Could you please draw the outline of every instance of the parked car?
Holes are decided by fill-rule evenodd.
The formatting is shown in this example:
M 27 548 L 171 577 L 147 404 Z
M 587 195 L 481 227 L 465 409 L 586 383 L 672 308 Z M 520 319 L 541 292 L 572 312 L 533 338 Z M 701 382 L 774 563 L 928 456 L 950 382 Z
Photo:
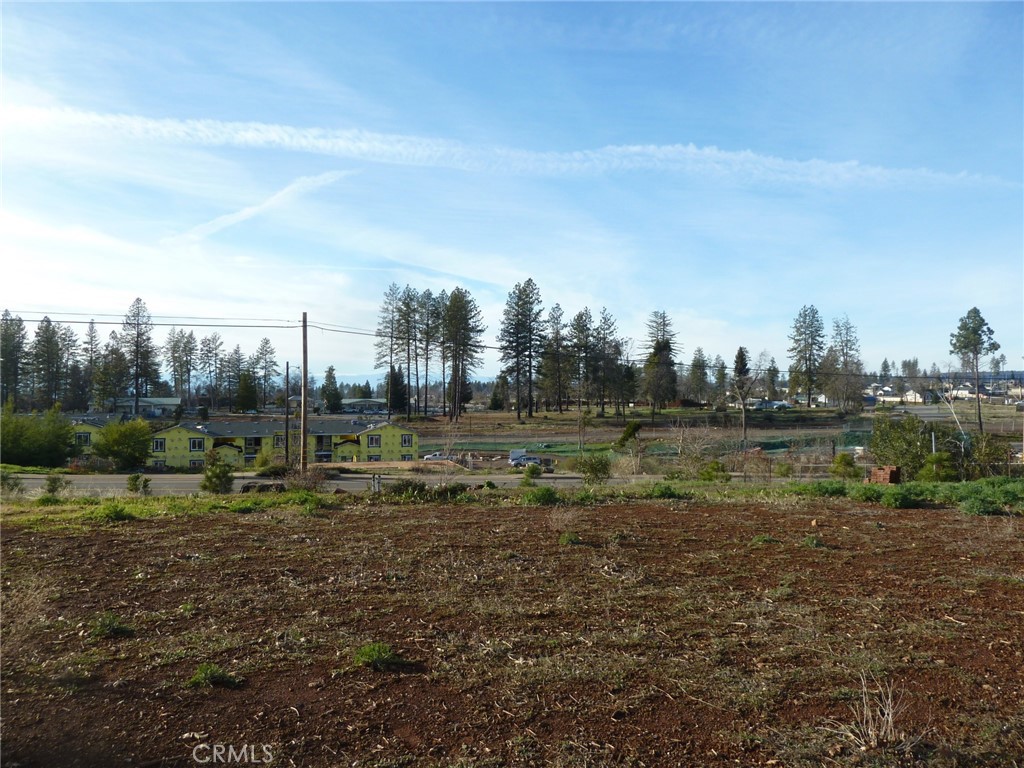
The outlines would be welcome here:
M 439 452 L 428 454 L 423 457 L 423 461 L 455 461 L 456 457 L 450 454 L 446 454 Z
M 533 456 L 520 456 L 510 461 L 511 466 L 515 468 L 523 468 L 530 464 L 540 465 L 542 463 L 540 458 Z

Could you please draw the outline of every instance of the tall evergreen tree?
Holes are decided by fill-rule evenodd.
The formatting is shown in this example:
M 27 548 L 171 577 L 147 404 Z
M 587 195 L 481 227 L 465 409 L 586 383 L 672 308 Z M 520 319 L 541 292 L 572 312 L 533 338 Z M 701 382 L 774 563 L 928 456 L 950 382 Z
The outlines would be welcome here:
M 828 398 L 837 403 L 840 409 L 847 413 L 859 411 L 862 406 L 863 379 L 864 375 L 860 354 L 859 339 L 855 328 L 846 315 L 842 317 L 834 319 L 831 344 L 821 361 L 822 388 Z
M 221 382 L 223 349 L 224 345 L 219 333 L 214 332 L 200 341 L 197 364 L 198 370 L 206 384 L 206 390 L 209 400 L 210 409 L 217 408 Z
M 687 377 L 687 387 L 691 398 L 699 404 L 703 404 L 707 399 L 709 361 L 702 348 L 698 346 L 693 353 Z
M 568 347 L 568 343 L 565 333 L 567 326 L 564 320 L 564 312 L 558 303 L 549 310 L 545 323 L 545 343 L 538 369 L 538 381 L 540 393 L 546 408 L 554 407 L 561 413 L 568 398 L 567 391 L 569 376 L 568 367 L 571 356 Z
M 802 388 L 806 389 L 808 407 L 810 407 L 813 392 L 818 383 L 819 368 L 825 349 L 825 339 L 823 322 L 817 309 L 811 305 L 802 307 L 795 320 L 789 338 L 791 342 L 789 349 L 791 364 L 789 380 L 791 389 Z
M 62 391 L 63 371 L 63 359 L 60 334 L 60 324 L 52 322 L 46 315 L 37 325 L 32 342 L 30 355 L 33 386 L 33 407 L 42 410 L 49 410 L 59 403 Z
M 257 380 L 263 408 L 266 408 L 268 398 L 271 388 L 280 372 L 279 365 L 276 359 L 276 351 L 269 339 L 265 337 L 259 343 L 254 359 L 253 373 Z
M 134 401 L 133 414 L 138 415 L 140 398 L 149 394 L 149 388 L 159 381 L 159 371 L 157 347 L 153 339 L 153 325 L 151 316 L 146 305 L 141 298 L 136 298 L 130 307 L 123 320 L 121 333 L 117 337 L 129 365 L 132 377 L 132 385 Z
M 469 375 L 480 365 L 483 348 L 482 335 L 486 330 L 479 307 L 467 290 L 457 286 L 448 297 L 443 320 L 443 345 L 449 369 L 448 383 L 446 394 L 449 404 L 449 420 L 458 421 L 466 403 L 472 398 Z
M 419 305 L 418 310 L 419 324 L 419 332 L 417 336 L 418 355 L 423 367 L 422 394 L 422 414 L 427 415 L 429 406 L 430 374 L 430 363 L 436 357 L 442 316 L 442 305 L 438 298 L 428 289 L 419 293 Z M 420 384 L 417 382 L 417 398 L 419 398 Z
M 589 403 L 593 378 L 593 369 L 595 358 L 593 334 L 593 321 L 589 308 L 584 308 L 575 315 L 568 325 L 566 332 L 566 339 L 570 363 L 568 384 L 575 392 L 578 409 L 582 411 L 584 401 Z
M 541 300 L 539 291 L 532 278 L 522 283 L 518 283 L 508 295 L 501 326 L 497 339 L 499 343 L 501 361 L 505 364 L 504 373 L 508 376 L 510 385 L 515 390 L 517 419 L 522 417 L 523 401 L 526 401 L 528 417 L 532 417 L 534 410 L 534 382 L 537 366 L 543 350 L 544 343 Z
M 24 323 L 20 316 L 13 316 L 5 308 L 0 319 L 0 403 L 5 405 L 10 401 L 15 411 L 20 407 L 23 399 L 24 373 L 27 362 L 27 354 L 29 345 L 28 334 Z
M 326 369 L 323 383 L 321 387 L 320 393 L 326 409 L 328 413 L 335 414 L 340 412 L 342 408 L 342 399 L 337 380 L 334 366 L 330 366 Z
M 665 311 L 657 310 L 650 315 L 646 324 L 647 332 L 647 355 L 644 367 L 644 389 L 651 406 L 652 417 L 657 409 L 662 407 L 676 396 L 677 378 L 675 367 L 675 333 L 672 328 L 672 322 Z
M 973 307 L 960 320 L 956 331 L 950 335 L 950 353 L 958 355 L 967 363 L 973 378 L 979 433 L 983 433 L 983 424 L 980 398 L 981 394 L 980 375 L 981 359 L 999 350 L 1000 346 L 994 339 L 994 332 L 985 320 L 977 307 Z
M 400 346 L 399 327 L 399 315 L 402 292 L 397 283 L 391 283 L 385 293 L 379 314 L 376 332 L 375 351 L 375 369 L 383 369 L 388 372 L 395 367 Z M 390 396 L 390 389 L 386 387 L 387 408 L 389 417 L 394 409 Z M 386 378 L 385 384 L 390 380 Z

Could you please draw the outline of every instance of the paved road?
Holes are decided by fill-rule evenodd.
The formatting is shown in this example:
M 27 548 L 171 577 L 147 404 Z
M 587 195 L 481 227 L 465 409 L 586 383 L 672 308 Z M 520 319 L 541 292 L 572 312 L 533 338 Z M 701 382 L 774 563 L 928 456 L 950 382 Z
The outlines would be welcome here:
M 125 493 L 127 489 L 127 475 L 64 475 L 73 483 L 72 495 L 112 496 Z M 150 489 L 153 495 L 186 495 L 198 493 L 202 476 L 193 474 L 183 475 L 147 475 L 150 479 Z M 472 485 L 481 485 L 489 480 L 499 487 L 518 486 L 522 476 L 502 473 L 483 475 L 459 475 L 453 473 L 450 479 L 454 482 L 462 482 Z M 351 475 L 327 482 L 325 490 L 331 492 L 337 487 L 349 492 L 361 492 L 367 490 L 371 483 L 371 475 Z M 543 475 L 537 483 L 559 487 L 569 487 L 581 484 L 580 475 L 562 474 Z M 41 491 L 45 477 L 39 475 L 22 474 L 22 478 L 26 491 L 34 494 Z M 252 474 L 245 473 L 235 476 L 234 491 L 238 491 L 242 484 L 256 479 Z M 426 483 L 441 482 L 441 476 L 425 476 L 421 478 Z M 396 481 L 396 477 L 382 475 L 384 485 Z

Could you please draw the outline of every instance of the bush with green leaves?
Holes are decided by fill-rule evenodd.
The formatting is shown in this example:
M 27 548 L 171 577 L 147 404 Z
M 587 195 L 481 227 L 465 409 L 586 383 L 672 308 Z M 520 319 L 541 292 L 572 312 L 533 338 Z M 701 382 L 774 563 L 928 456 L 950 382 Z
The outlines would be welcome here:
M 69 419 L 63 415 L 59 405 L 41 414 L 14 414 L 13 400 L 9 399 L 4 405 L 0 419 L 0 444 L 3 448 L 3 461 L 8 464 L 19 466 L 61 467 L 75 453 L 74 440 L 74 429 Z
M 23 495 L 25 491 L 25 487 L 21 477 L 6 469 L 0 470 L 0 487 L 4 494 L 19 496 Z
M 881 500 L 883 506 L 894 509 L 917 508 L 924 506 L 925 500 L 921 490 L 909 485 L 898 484 L 885 486 Z
M 119 471 L 135 470 L 144 466 L 150 455 L 152 444 L 152 432 L 148 423 L 141 419 L 135 419 L 130 421 L 120 422 L 110 422 L 100 429 L 93 443 L 93 452 L 97 457 L 110 460 Z
M 841 497 L 847 495 L 847 483 L 836 480 L 823 480 L 806 483 L 791 483 L 786 486 L 787 491 L 793 495 L 814 498 L 820 498 Z
M 557 491 L 553 488 L 549 486 L 539 486 L 528 489 L 521 497 L 523 505 L 538 506 L 554 505 L 560 503 L 561 499 Z
M 722 462 L 718 460 L 711 460 L 704 465 L 699 473 L 699 479 L 703 481 L 718 482 L 730 482 L 731 476 Z
M 995 499 L 987 495 L 978 495 L 968 497 L 962 500 L 959 505 L 960 511 L 966 514 L 974 516 L 992 516 L 1005 515 L 1007 512 L 1005 507 Z
M 884 491 L 885 486 L 879 484 L 863 483 L 850 486 L 847 490 L 847 495 L 850 499 L 860 502 L 877 503 L 881 501 Z
M 559 544 L 563 546 L 573 546 L 582 544 L 582 539 L 575 531 L 565 531 L 560 534 L 558 541 Z
M 922 469 L 917 474 L 916 480 L 930 482 L 948 482 L 957 480 L 957 472 L 951 454 L 945 450 L 926 455 Z
M 857 466 L 853 454 L 842 452 L 837 454 L 830 465 L 829 472 L 833 477 L 841 479 L 858 479 L 864 476 L 863 470 Z
M 658 482 L 652 486 L 646 495 L 650 498 L 655 499 L 678 499 L 689 498 L 689 494 L 684 494 L 679 491 L 672 485 L 666 482 Z
M 605 483 L 611 476 L 611 458 L 606 454 L 590 453 L 592 454 L 580 454 L 575 460 L 575 469 L 582 477 L 584 484 L 591 485 L 599 485 Z
M 200 490 L 214 494 L 227 494 L 232 492 L 234 476 L 231 466 L 226 463 L 217 452 L 211 450 L 206 455 L 203 479 L 200 483 Z
M 782 461 L 776 464 L 774 470 L 776 475 L 781 478 L 788 478 L 793 476 L 794 472 L 793 463 Z
M 150 485 L 150 478 L 146 477 L 140 473 L 132 473 L 127 478 L 127 490 L 131 493 L 143 496 L 148 496 L 151 494 Z
M 48 473 L 44 480 L 43 487 L 44 493 L 49 496 L 59 497 L 72 488 L 72 481 L 62 474 L 55 472 Z

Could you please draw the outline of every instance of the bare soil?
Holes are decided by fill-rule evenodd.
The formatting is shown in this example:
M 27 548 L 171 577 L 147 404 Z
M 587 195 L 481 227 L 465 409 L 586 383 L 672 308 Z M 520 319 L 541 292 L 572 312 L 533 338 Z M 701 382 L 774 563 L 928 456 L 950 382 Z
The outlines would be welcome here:
M 1024 766 L 1024 522 L 1017 518 L 969 518 L 949 509 L 893 510 L 841 501 L 698 504 L 679 501 L 525 508 L 513 500 L 454 506 L 383 506 L 352 498 L 243 514 L 227 511 L 68 527 L 23 525 L 6 513 L 2 527 L 3 626 L 2 753 L 4 766 L 187 766 L 228 761 L 290 766 L 830 766 L 835 765 Z M 858 725 L 865 692 L 871 706 L 888 684 L 897 705 L 887 732 Z M 237 687 L 186 685 L 201 663 L 214 663 L 241 682 Z M 355 663 L 358 648 L 386 642 L 398 658 L 376 667 Z M 558 543 L 571 530 L 581 543 Z

